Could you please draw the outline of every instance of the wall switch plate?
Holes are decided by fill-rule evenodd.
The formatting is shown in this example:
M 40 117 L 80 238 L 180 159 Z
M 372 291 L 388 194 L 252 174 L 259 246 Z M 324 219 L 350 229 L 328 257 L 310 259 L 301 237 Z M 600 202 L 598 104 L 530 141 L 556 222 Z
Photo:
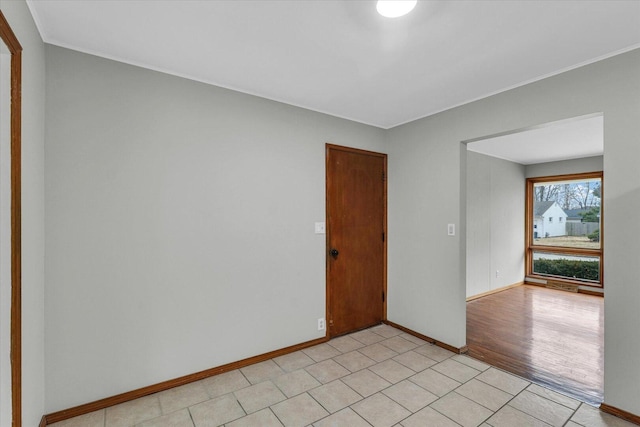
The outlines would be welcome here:
M 455 236 L 455 224 L 448 224 L 447 231 L 448 235 L 451 236 Z
M 318 330 L 321 331 L 326 329 L 326 325 L 325 320 L 324 318 L 320 318 L 319 320 L 318 318 Z
M 315 222 L 315 234 L 325 234 L 325 222 Z

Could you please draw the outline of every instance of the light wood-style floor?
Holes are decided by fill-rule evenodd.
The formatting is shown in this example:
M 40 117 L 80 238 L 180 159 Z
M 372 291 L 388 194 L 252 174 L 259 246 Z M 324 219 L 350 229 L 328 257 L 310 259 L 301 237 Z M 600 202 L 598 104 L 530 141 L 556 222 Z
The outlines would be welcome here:
M 467 342 L 470 356 L 567 395 L 598 406 L 603 400 L 604 336 L 604 297 L 553 290 L 535 286 L 523 285 L 471 301 L 467 303 Z

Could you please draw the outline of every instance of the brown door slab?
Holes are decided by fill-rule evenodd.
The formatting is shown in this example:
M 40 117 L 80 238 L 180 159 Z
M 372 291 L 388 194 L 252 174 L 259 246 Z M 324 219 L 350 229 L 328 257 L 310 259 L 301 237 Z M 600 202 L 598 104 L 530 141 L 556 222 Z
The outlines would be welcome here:
M 329 336 L 336 336 L 377 324 L 384 320 L 386 261 L 386 155 L 382 154 L 336 146 L 327 144 L 327 299 Z

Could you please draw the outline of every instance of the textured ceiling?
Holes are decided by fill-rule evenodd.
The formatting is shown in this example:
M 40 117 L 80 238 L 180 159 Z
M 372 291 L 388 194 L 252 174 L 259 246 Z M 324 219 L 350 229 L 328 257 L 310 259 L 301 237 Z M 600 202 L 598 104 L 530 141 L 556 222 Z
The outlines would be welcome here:
M 45 42 L 169 73 L 384 128 L 389 128 L 640 46 L 640 1 L 526 1 L 514 0 L 482 1 L 420 1 L 412 13 L 404 17 L 389 20 L 378 15 L 373 1 L 305 1 L 73 0 L 27 0 Z

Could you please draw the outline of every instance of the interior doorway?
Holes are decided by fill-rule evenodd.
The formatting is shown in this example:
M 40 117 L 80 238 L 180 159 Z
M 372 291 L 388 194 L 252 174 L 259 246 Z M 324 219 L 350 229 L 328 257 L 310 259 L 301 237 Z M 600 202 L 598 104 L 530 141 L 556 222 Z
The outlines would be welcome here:
M 572 289 L 599 296 L 586 296 L 582 293 L 567 295 L 562 291 L 542 289 L 543 293 L 524 285 L 553 286 L 551 277 L 536 277 L 528 273 L 525 254 L 526 220 L 526 183 L 528 178 L 602 172 L 604 156 L 603 117 L 597 113 L 465 141 L 466 147 L 467 262 L 466 266 L 467 314 L 467 342 L 472 356 L 590 403 L 602 398 L 604 364 L 603 359 L 603 310 L 594 310 L 588 319 L 596 319 L 588 339 L 594 349 L 588 369 L 581 369 L 582 361 L 565 347 L 545 348 L 546 343 L 569 341 L 566 337 L 579 338 L 585 329 L 572 321 L 580 317 L 570 312 L 591 297 L 602 306 L 604 291 L 590 283 L 578 284 Z M 559 390 L 561 384 L 571 383 L 577 371 L 587 381 L 575 383 L 572 391 Z M 503 301 L 508 295 L 520 295 L 522 307 Z M 554 311 L 557 316 L 555 325 L 550 323 L 543 316 Z M 542 374 L 540 369 L 554 365 L 558 369 Z M 480 307 L 489 308 L 482 316 L 474 311 Z M 556 214 L 552 220 L 555 225 L 561 221 Z M 509 332 L 510 337 L 501 335 L 498 331 Z M 498 314 L 502 309 L 505 313 L 501 319 Z M 554 381 L 544 379 L 556 376 Z
M 328 336 L 333 337 L 378 324 L 385 319 L 386 269 L 386 176 L 387 155 L 384 154 L 327 144 L 326 148 L 327 260 L 327 314 Z
M 13 426 L 21 427 L 22 423 L 22 351 L 21 234 L 21 127 L 22 48 L 5 17 L 0 10 L 0 37 L 1 41 L 0 84 L 0 243 L 0 324 L 2 339 L 0 343 L 0 384 L 2 392 L 0 394 L 0 424 L 5 425 L 10 418 Z M 7 348 L 6 333 L 10 329 L 9 345 Z
M 0 425 L 11 425 L 11 363 L 10 359 L 11 349 L 11 247 L 10 243 L 11 239 L 10 210 L 11 201 L 10 172 L 11 167 L 10 156 L 10 65 L 11 57 L 7 47 L 0 42 Z

